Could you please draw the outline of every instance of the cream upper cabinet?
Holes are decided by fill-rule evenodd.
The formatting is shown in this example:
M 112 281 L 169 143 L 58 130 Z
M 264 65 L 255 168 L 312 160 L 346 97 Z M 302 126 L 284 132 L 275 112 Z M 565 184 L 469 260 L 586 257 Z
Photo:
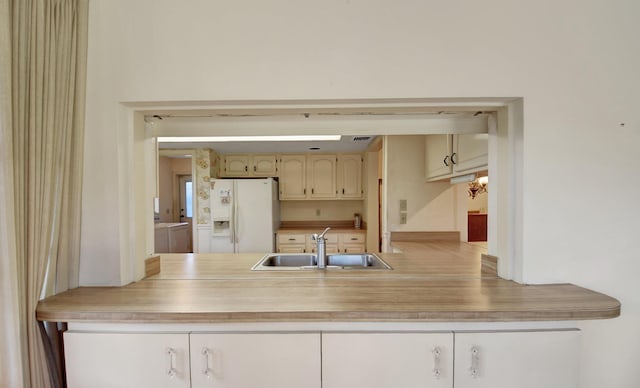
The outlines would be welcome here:
M 249 165 L 251 156 L 247 154 L 240 154 L 236 155 L 227 155 L 224 157 L 225 163 L 224 172 L 225 176 L 235 177 L 240 176 L 249 176 Z
M 233 154 L 224 156 L 224 167 L 223 172 L 225 177 L 273 177 L 277 176 L 277 158 L 275 154 Z
M 191 376 L 192 388 L 214 387 L 218 388 L 261 387 L 296 388 L 302 387 L 321 388 L 320 332 L 315 333 L 233 333 L 191 334 Z M 137 386 L 154 386 L 149 384 Z
M 323 388 L 347 388 L 358 387 L 381 388 L 412 387 L 437 388 L 453 388 L 453 333 L 322 333 L 322 374 Z
M 455 135 L 453 138 L 453 148 L 456 154 L 452 154 L 453 166 L 454 173 L 461 173 L 477 171 L 478 168 L 485 168 L 488 163 L 488 134 L 485 133 L 481 134 L 477 134 Z
M 338 168 L 337 175 L 338 182 L 337 186 L 339 198 L 352 199 L 362 199 L 363 195 L 363 177 L 362 173 L 363 169 L 363 160 L 361 154 L 339 154 L 337 164 Z
M 337 197 L 337 191 L 336 187 L 337 181 L 336 176 L 337 172 L 336 168 L 337 158 L 335 154 L 331 155 L 308 155 L 308 178 L 307 189 L 308 197 L 312 199 L 332 199 Z
M 452 151 L 452 135 L 425 135 L 425 175 L 427 180 L 435 180 L 439 178 L 445 177 L 451 174 L 453 170 L 451 159 Z
M 479 134 L 443 135 L 425 135 L 425 177 L 427 181 L 436 181 L 487 169 L 488 159 L 488 134 Z
M 277 158 L 275 154 L 254 154 L 251 158 L 251 164 L 252 166 L 251 171 L 253 176 L 259 176 L 272 177 L 277 176 Z
M 280 159 L 279 174 L 279 181 L 280 199 L 284 200 L 289 199 L 307 199 L 306 180 L 307 173 L 306 168 L 306 155 L 302 154 L 290 154 L 288 155 L 281 155 Z

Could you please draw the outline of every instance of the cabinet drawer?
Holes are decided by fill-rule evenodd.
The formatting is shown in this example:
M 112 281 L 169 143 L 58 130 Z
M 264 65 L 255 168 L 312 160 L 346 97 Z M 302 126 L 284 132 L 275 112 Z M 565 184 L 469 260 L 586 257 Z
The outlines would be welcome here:
M 278 243 L 281 244 L 305 244 L 306 239 L 306 235 L 304 234 L 278 234 Z
M 365 241 L 365 234 L 363 233 L 344 233 L 340 235 L 341 241 L 341 243 L 345 244 L 358 243 L 364 243 Z

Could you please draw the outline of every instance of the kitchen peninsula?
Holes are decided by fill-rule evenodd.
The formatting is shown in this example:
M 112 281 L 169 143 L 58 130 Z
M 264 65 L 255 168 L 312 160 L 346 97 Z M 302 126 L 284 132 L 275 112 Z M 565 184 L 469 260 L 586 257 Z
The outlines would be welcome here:
M 540 368 L 552 368 L 539 386 L 570 387 L 578 361 L 579 331 L 573 329 L 572 320 L 615 318 L 620 314 L 620 303 L 614 298 L 570 284 L 522 285 L 480 272 L 481 246 L 456 242 L 399 242 L 396 247 L 408 253 L 379 254 L 394 270 L 345 270 L 253 271 L 249 270 L 265 254 L 162 254 L 160 272 L 143 280 L 123 287 L 78 288 L 43 300 L 37 308 L 38 320 L 68 322 L 69 330 L 65 335 L 69 388 L 106 378 L 115 369 L 127 371 L 127 380 L 150 386 L 207 386 L 207 382 L 223 386 L 300 386 L 322 387 L 371 386 L 403 386 L 399 382 L 389 385 L 375 375 L 402 374 L 406 384 L 422 381 L 429 387 L 451 387 L 455 372 L 455 387 L 485 387 L 471 383 L 486 381 L 497 387 L 510 386 L 512 373 L 527 373 L 526 365 L 503 367 L 540 353 Z M 469 348 L 478 350 L 482 361 L 478 377 L 456 375 L 470 368 L 464 364 L 473 361 Z M 243 370 L 263 371 L 269 375 L 248 376 Z M 157 371 L 145 365 L 157 365 Z M 120 358 L 123 353 L 135 355 Z

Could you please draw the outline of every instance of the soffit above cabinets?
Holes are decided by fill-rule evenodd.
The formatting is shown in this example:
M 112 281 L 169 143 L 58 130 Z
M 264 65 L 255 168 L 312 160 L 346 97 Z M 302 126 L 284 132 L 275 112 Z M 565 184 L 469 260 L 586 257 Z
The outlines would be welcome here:
M 383 135 L 455 133 L 486 133 L 488 129 L 488 119 L 490 111 L 467 108 L 459 108 L 455 110 L 441 110 L 431 107 L 406 107 L 356 107 L 328 108 L 308 107 L 296 109 L 258 109 L 254 108 L 191 110 L 187 111 L 164 111 L 145 114 L 145 125 L 153 136 L 163 137 L 278 135 L 308 135 L 331 134 L 342 135 L 341 141 L 272 142 L 160 143 L 159 148 L 166 149 L 211 148 L 222 154 L 235 153 L 293 153 L 315 151 L 311 148 L 319 148 L 316 152 L 363 152 L 377 135 Z M 363 141 L 353 141 L 359 137 L 369 137 Z

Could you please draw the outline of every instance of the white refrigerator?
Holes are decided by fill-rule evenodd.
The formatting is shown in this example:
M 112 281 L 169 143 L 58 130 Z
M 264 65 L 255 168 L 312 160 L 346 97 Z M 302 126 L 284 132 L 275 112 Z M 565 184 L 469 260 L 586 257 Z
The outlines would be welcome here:
M 272 177 L 262 179 L 215 179 L 211 181 L 210 208 L 212 231 L 210 245 L 210 252 L 219 253 L 240 253 L 255 252 L 264 253 L 275 252 L 275 237 L 279 224 L 279 207 L 277 182 Z

